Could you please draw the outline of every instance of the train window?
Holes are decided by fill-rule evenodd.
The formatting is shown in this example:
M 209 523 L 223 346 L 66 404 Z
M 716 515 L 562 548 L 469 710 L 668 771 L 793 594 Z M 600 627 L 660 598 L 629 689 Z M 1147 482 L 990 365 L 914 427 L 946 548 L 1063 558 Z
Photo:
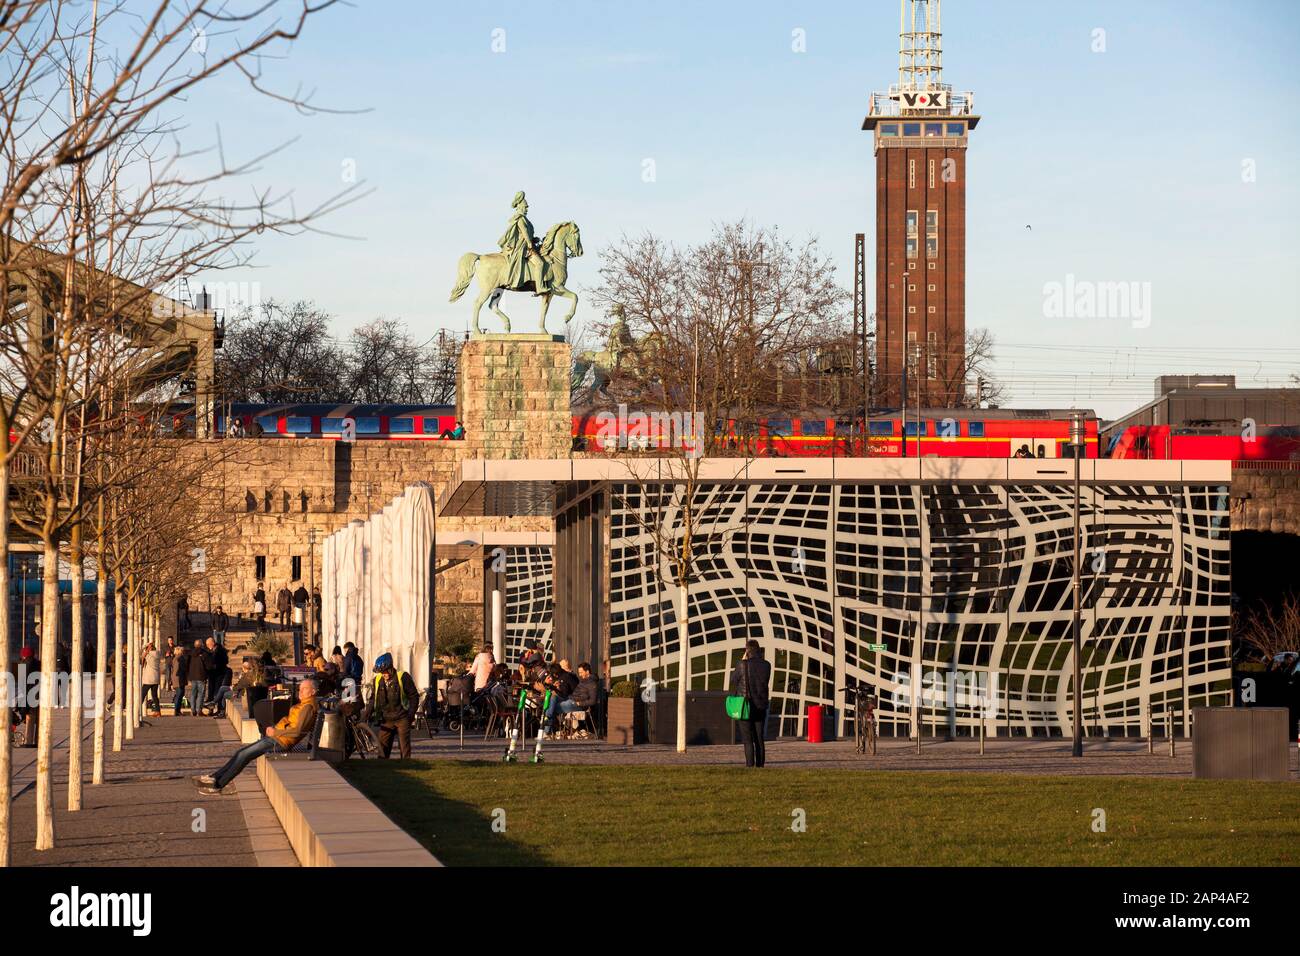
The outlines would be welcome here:
M 770 419 L 766 422 L 768 436 L 777 437 L 791 436 L 792 432 L 792 421 L 787 419 Z
M 340 417 L 322 417 L 320 430 L 322 434 L 336 434 L 343 432 L 343 426 L 344 418 Z
M 808 420 L 804 419 L 801 424 L 801 428 L 803 436 L 824 436 L 828 433 L 825 420 Z
M 356 433 L 359 435 L 364 434 L 375 435 L 380 434 L 380 420 L 378 417 L 370 416 L 368 417 L 354 417 Z
M 968 436 L 974 438 L 981 438 L 985 437 L 985 423 L 981 421 L 972 421 L 968 423 Z
M 278 419 L 275 415 L 257 416 L 256 422 L 265 432 L 273 434 L 279 432 Z
M 918 423 L 914 421 L 905 422 L 904 430 L 904 434 L 908 436 L 913 436 L 917 435 L 918 429 Z M 920 432 L 922 436 L 930 435 L 934 435 L 934 424 L 932 420 L 921 424 Z
M 874 436 L 893 436 L 895 433 L 894 421 L 872 421 L 870 424 L 870 434 Z
M 410 434 L 414 433 L 414 417 L 394 417 L 389 419 L 389 434 Z
M 313 429 L 312 417 L 306 416 L 287 416 L 285 420 L 285 431 L 289 434 L 310 434 Z

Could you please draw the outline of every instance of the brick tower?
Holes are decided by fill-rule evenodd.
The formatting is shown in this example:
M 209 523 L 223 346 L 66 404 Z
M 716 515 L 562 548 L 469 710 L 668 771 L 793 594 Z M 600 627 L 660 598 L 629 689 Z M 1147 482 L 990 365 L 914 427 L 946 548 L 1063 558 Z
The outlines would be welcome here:
M 958 93 L 942 81 L 941 0 L 901 0 L 899 80 L 885 93 L 874 93 L 862 128 L 873 132 L 876 163 L 876 364 L 874 391 L 877 406 L 949 407 L 960 403 L 964 392 L 965 363 L 966 157 L 968 138 L 980 118 L 973 113 L 973 93 Z M 904 370 L 904 341 L 910 360 Z

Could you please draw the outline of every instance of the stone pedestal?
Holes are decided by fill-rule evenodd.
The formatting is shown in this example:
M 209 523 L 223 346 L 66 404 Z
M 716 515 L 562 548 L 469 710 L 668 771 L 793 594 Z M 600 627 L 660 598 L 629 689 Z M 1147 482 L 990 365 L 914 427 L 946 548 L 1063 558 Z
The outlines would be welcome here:
M 572 347 L 561 338 L 540 334 L 485 334 L 466 341 L 460 356 L 457 389 L 457 410 L 466 432 L 462 455 L 467 458 L 511 459 L 567 457 L 571 448 L 570 376 Z

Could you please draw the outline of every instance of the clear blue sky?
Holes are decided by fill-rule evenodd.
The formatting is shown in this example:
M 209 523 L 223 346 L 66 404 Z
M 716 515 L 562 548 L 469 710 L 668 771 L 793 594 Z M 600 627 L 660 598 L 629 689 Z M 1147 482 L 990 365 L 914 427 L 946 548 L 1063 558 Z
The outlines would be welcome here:
M 225 279 L 259 282 L 263 298 L 310 299 L 337 317 L 337 334 L 376 316 L 401 317 L 419 334 L 466 329 L 468 304 L 446 302 L 461 252 L 494 250 L 516 189 L 526 188 L 538 230 L 565 218 L 580 223 L 587 255 L 571 267 L 576 290 L 595 283 L 599 250 L 622 233 L 649 229 L 683 244 L 703 239 L 713 222 L 746 215 L 796 238 L 817 235 L 851 286 L 853 233 L 874 231 L 873 159 L 870 136 L 859 129 L 871 93 L 897 79 L 897 0 L 795 4 L 772 2 L 488 2 L 461 4 L 388 0 L 332 9 L 317 19 L 286 60 L 267 67 L 275 79 L 316 87 L 319 102 L 370 113 L 303 117 L 227 82 L 194 98 L 185 115 L 200 142 L 219 126 L 226 151 L 237 157 L 298 136 L 250 182 L 294 191 L 301 204 L 338 190 L 348 160 L 374 193 L 324 224 L 356 240 L 311 236 L 263 242 L 257 271 Z M 1113 416 L 1148 398 L 1156 371 L 1235 371 L 1245 381 L 1281 381 L 1300 368 L 1300 267 L 1296 50 L 1300 36 L 1300 4 L 1279 0 L 1250 2 L 951 0 L 944 4 L 945 81 L 974 92 L 982 122 L 970 140 L 968 205 L 968 325 L 991 328 L 1001 344 L 998 367 L 1018 405 L 1088 405 Z M 1151 283 L 1151 323 L 1054 318 L 1044 315 L 1044 283 L 1079 279 Z M 535 322 L 535 300 L 512 303 L 520 327 Z M 791 51 L 794 29 L 805 30 L 807 51 Z M 1095 28 L 1105 29 L 1106 52 L 1093 52 Z M 505 53 L 491 51 L 496 28 L 505 30 Z M 1254 160 L 1255 182 L 1242 182 L 1242 161 Z M 656 182 L 642 181 L 645 159 L 655 161 Z

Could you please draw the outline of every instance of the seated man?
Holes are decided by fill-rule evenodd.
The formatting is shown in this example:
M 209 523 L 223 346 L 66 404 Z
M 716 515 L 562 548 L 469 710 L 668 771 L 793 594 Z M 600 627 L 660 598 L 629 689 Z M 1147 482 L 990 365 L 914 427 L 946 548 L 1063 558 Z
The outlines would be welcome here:
M 558 709 L 559 714 L 567 714 L 580 710 L 585 711 L 597 704 L 599 696 L 598 688 L 589 663 L 583 662 L 578 666 L 577 683 L 569 697 L 559 702 Z
M 547 733 L 553 733 L 555 729 L 555 718 L 563 709 L 563 705 L 568 702 L 578 683 L 578 677 L 564 670 L 558 663 L 551 663 L 547 668 L 544 684 L 551 692 L 551 698 L 547 714 Z M 570 710 L 578 708 L 572 706 Z
M 316 719 L 319 705 L 316 699 L 317 684 L 313 678 L 306 678 L 298 686 L 299 702 L 291 708 L 289 715 L 273 726 L 266 729 L 266 736 L 239 749 L 223 767 L 214 773 L 198 776 L 194 778 L 200 792 L 208 795 L 219 794 L 245 767 L 259 756 L 275 751 L 287 752 L 311 732 Z

